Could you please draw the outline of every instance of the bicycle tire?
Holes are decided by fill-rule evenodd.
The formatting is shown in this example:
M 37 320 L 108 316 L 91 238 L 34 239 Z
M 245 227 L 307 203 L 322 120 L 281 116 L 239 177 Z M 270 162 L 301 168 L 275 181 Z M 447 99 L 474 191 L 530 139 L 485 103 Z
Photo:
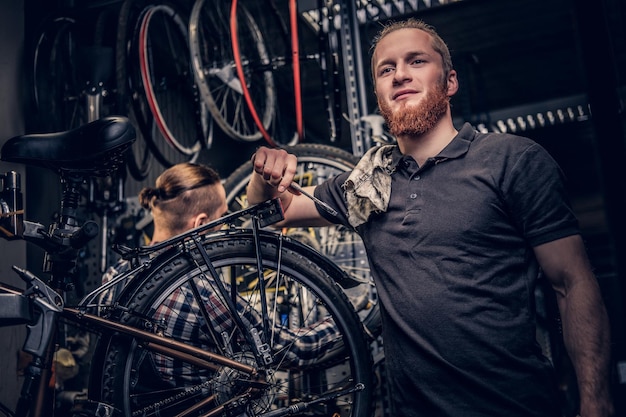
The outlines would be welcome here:
M 40 129 L 46 132 L 69 130 L 107 115 L 117 114 L 111 82 L 114 73 L 113 44 L 108 37 L 106 29 L 110 24 L 112 13 L 107 9 L 94 9 L 87 12 L 73 12 L 52 18 L 44 24 L 37 38 L 33 54 L 33 72 L 32 76 L 34 105 L 41 125 Z
M 195 155 L 201 150 L 202 142 L 194 129 L 188 138 L 185 132 L 191 127 L 197 129 L 199 124 L 198 120 L 197 98 L 195 94 L 195 85 L 190 75 L 189 54 L 187 50 L 188 40 L 188 22 L 180 10 L 167 3 L 157 3 L 147 7 L 140 22 L 139 43 L 139 63 L 144 93 L 143 97 L 148 103 L 159 131 L 166 142 L 176 150 L 189 157 Z M 156 23 L 153 19 L 159 14 L 163 16 L 161 24 L 153 34 L 165 36 L 165 42 L 156 42 L 151 39 L 151 25 Z M 174 128 L 189 118 L 191 122 L 180 128 Z M 162 72 L 156 72 L 155 67 L 157 63 L 163 65 Z M 171 114 L 171 120 L 165 117 L 166 111 Z M 192 107 L 179 111 L 186 104 Z M 164 46 L 173 47 L 168 51 Z
M 220 353 L 257 368 L 263 377 L 251 382 L 231 368 L 222 367 L 214 371 L 201 371 L 197 369 L 169 374 L 177 383 L 163 383 L 163 373 L 153 366 L 160 359 L 144 350 L 136 340 L 114 336 L 103 342 L 106 348 L 101 361 L 103 365 L 98 386 L 91 385 L 90 394 L 97 390 L 103 400 L 112 404 L 125 416 L 142 415 L 173 416 L 204 398 L 211 397 L 209 408 L 224 407 L 232 396 L 256 383 L 258 394 L 235 411 L 205 415 L 236 415 L 243 410 L 253 416 L 305 401 L 312 401 L 333 390 L 362 383 L 365 389 L 314 406 L 307 415 L 339 415 L 345 417 L 366 417 L 372 414 L 372 357 L 358 318 L 335 279 L 346 276 L 331 262 L 294 240 L 266 232 L 260 232 L 260 249 L 264 274 L 268 280 L 267 294 L 269 306 L 274 306 L 265 317 L 269 329 L 279 329 L 281 324 L 272 325 L 276 321 L 299 328 L 308 325 L 312 329 L 330 319 L 334 325 L 333 342 L 316 352 L 322 357 L 300 356 L 297 366 L 289 357 L 294 352 L 291 344 L 273 345 L 274 337 L 265 338 L 271 331 L 258 333 L 274 355 L 274 365 L 255 360 L 246 343 L 232 343 L 236 338 L 234 329 L 213 318 L 201 326 L 194 326 L 189 339 L 181 338 L 176 340 Z M 156 315 L 172 292 L 180 291 L 191 304 L 188 311 L 200 316 L 201 306 L 209 309 L 212 302 L 223 311 L 223 305 L 214 299 L 215 290 L 208 290 L 214 280 L 206 279 L 204 266 L 197 265 L 191 258 L 198 256 L 197 249 L 187 243 L 185 252 L 175 248 L 159 257 L 152 267 L 134 278 L 117 301 L 127 312 L 121 318 L 121 323 L 144 327 L 147 322 L 159 323 L 162 333 L 169 338 L 171 323 Z M 204 237 L 202 244 L 223 281 L 236 277 L 236 293 L 248 318 L 251 310 L 259 312 L 258 300 L 262 293 L 256 285 L 257 252 L 252 231 L 239 229 Z M 191 295 L 189 281 L 194 282 L 205 301 L 199 303 Z M 211 412 L 198 405 L 198 411 L 187 415 L 204 415 Z M 200 379 L 186 383 L 180 382 L 190 375 L 200 375 Z M 208 330 L 215 327 L 216 333 L 209 337 Z M 189 364 L 179 363 L 181 370 Z
M 153 155 L 151 150 L 146 141 L 140 133 L 137 138 L 130 148 L 126 155 L 126 164 L 129 174 L 137 181 L 142 181 L 146 179 L 151 172 L 153 164 Z M 136 122 L 136 119 L 133 111 L 130 111 L 125 114 L 128 118 Z
M 116 53 L 117 83 L 118 91 L 120 96 L 119 100 L 127 99 L 130 104 L 129 115 L 139 128 L 140 135 L 150 153 L 158 163 L 167 168 L 173 165 L 180 158 L 173 149 L 162 141 L 158 141 L 154 135 L 154 119 L 147 102 L 143 98 L 143 90 L 141 74 L 138 63 L 139 31 L 142 14 L 149 5 L 145 0 L 125 0 L 121 7 L 118 25 L 118 33 Z
M 296 118 L 296 127 L 297 141 L 300 142 L 304 140 L 304 128 L 303 119 L 302 96 L 301 77 L 300 62 L 300 53 L 298 27 L 298 18 L 299 14 L 296 0 L 289 0 L 289 15 L 291 34 L 291 53 L 293 73 L 294 102 Z
M 256 126 L 244 102 L 241 79 L 236 76 L 234 58 L 230 42 L 230 29 L 228 25 L 230 10 L 228 2 L 216 1 L 210 2 L 210 7 L 205 6 L 205 0 L 195 0 L 191 13 L 189 28 L 189 47 L 192 58 L 194 76 L 201 96 L 218 126 L 230 137 L 237 140 L 248 142 L 260 140 L 263 136 Z M 245 40 L 243 52 L 246 58 L 244 71 L 251 76 L 248 83 L 260 111 L 263 126 L 268 129 L 274 118 L 276 97 L 271 65 L 263 36 L 255 20 L 243 5 L 238 11 L 239 18 L 246 24 L 242 25 L 240 36 Z
M 339 225 L 320 228 L 291 228 L 284 232 L 311 246 L 334 261 L 337 265 L 362 284 L 346 291 L 362 319 L 370 337 L 375 338 L 380 335 L 382 328 L 376 291 L 370 274 L 368 261 L 363 242 L 355 231 Z M 360 159 L 348 152 L 334 146 L 321 144 L 300 144 L 283 148 L 298 157 L 298 165 L 295 181 L 304 186 L 317 185 L 337 174 L 351 170 Z M 226 192 L 226 201 L 230 211 L 234 212 L 247 207 L 246 188 L 253 171 L 252 162 L 248 160 L 225 179 L 224 184 Z M 240 225 L 244 224 L 245 219 L 241 219 Z
M 339 43 L 340 43 L 338 31 L 336 27 L 336 11 L 332 6 L 332 2 L 329 3 L 324 0 L 318 0 L 318 7 L 321 16 L 318 37 L 320 54 L 319 59 L 321 83 L 326 111 L 329 124 L 329 133 L 331 144 L 341 139 L 342 131 L 342 99 Z
M 129 93 L 128 57 L 130 53 L 134 21 L 141 10 L 137 5 L 137 0 L 125 0 L 120 7 L 118 14 L 115 53 L 115 73 L 117 112 L 121 115 L 127 116 L 139 127 L 136 140 L 127 154 L 127 168 L 132 177 L 139 182 L 147 178 L 151 171 L 153 160 L 153 155 L 146 136 L 148 130 L 146 126 L 145 117 L 137 117 L 133 107 L 130 106 L 131 100 Z
M 52 19 L 42 30 L 37 40 L 33 55 L 33 95 L 42 131 L 58 131 L 67 130 L 86 122 L 86 115 L 80 102 L 82 93 L 82 86 L 79 86 L 75 56 L 77 47 L 76 43 L 80 36 L 74 36 L 78 26 L 77 18 L 68 16 L 61 16 Z
M 180 162 L 195 161 L 203 148 L 202 127 L 199 118 L 199 105 L 196 94 L 195 84 L 189 68 L 189 54 L 179 52 L 187 49 L 187 13 L 172 3 L 165 1 L 126 0 L 121 9 L 120 19 L 124 19 L 118 33 L 117 68 L 125 64 L 126 80 L 118 72 L 118 84 L 123 85 L 132 107 L 132 113 L 143 138 L 155 159 L 166 168 Z

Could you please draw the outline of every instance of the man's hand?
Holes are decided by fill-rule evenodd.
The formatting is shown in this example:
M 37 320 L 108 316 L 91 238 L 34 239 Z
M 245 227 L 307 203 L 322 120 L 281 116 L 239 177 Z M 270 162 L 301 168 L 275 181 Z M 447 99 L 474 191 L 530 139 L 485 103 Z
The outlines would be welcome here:
M 265 182 L 271 186 L 277 189 L 278 193 L 282 193 L 289 188 L 296 172 L 297 162 L 296 156 L 288 153 L 284 150 L 280 149 L 272 149 L 261 146 L 252 157 L 253 167 L 255 173 L 262 177 Z
M 301 188 L 297 186 L 292 186 L 294 177 L 297 171 L 297 157 L 281 149 L 271 149 L 262 146 L 252 157 L 253 173 L 247 188 L 247 199 L 250 204 L 257 204 L 277 197 L 280 198 L 284 213 L 285 219 L 274 226 L 283 226 L 306 227 L 327 226 L 332 223 L 322 216 L 318 210 L 318 206 L 336 216 L 337 212 L 326 203 L 318 200 L 314 195 L 315 186 Z
M 297 166 L 297 160 L 296 156 L 281 149 L 272 149 L 265 147 L 260 147 L 252 157 L 251 159 L 253 166 L 253 174 L 247 189 L 247 196 L 249 203 L 254 204 L 259 203 L 276 197 L 280 197 L 284 208 L 288 206 L 292 193 L 298 195 L 298 192 L 289 188 L 295 175 Z M 283 193 L 288 189 L 291 193 Z

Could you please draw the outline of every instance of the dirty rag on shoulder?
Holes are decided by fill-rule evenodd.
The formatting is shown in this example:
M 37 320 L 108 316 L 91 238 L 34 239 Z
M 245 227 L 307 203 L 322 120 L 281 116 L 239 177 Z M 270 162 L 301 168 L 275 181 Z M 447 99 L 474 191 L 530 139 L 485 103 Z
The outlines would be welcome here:
M 396 145 L 385 145 L 370 149 L 361 159 L 342 186 L 345 192 L 348 211 L 348 221 L 355 228 L 367 221 L 371 214 L 386 211 L 391 193 L 391 174 L 393 170 L 392 161 L 392 152 Z

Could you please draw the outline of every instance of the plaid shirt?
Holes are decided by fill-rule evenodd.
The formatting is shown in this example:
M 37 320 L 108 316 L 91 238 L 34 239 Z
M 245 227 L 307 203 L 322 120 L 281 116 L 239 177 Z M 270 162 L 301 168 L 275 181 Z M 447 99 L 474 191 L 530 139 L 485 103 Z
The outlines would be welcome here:
M 227 306 L 206 282 L 207 277 L 194 270 L 186 275 L 185 279 L 193 279 L 196 284 L 209 315 L 210 323 L 206 323 L 199 311 L 196 297 L 192 293 L 188 284 L 181 285 L 161 303 L 153 317 L 156 323 L 165 323 L 164 333 L 202 349 L 215 351 L 216 345 L 225 346 L 231 341 L 222 340 L 232 335 L 235 327 Z M 337 330 L 332 318 L 325 318 L 306 327 L 288 329 L 284 323 L 276 323 L 274 328 L 270 329 L 272 341 L 271 346 L 275 361 L 281 363 L 281 367 L 305 366 L 314 363 L 326 354 L 342 348 L 341 334 Z M 173 382 L 176 386 L 197 384 L 212 375 L 191 366 L 161 355 L 153 354 L 154 366 L 163 380 Z M 237 301 L 237 309 L 242 313 L 243 320 L 258 330 L 262 340 L 267 341 L 262 332 L 262 321 L 258 312 L 250 307 L 240 296 Z M 130 270 L 130 261 L 120 260 L 106 271 L 102 280 L 103 284 L 109 282 L 117 276 Z M 104 293 L 100 300 L 101 307 L 111 305 L 125 284 L 132 276 Z M 209 333 L 219 336 L 223 339 L 215 341 L 211 339 Z M 206 330 L 210 327 L 212 332 Z

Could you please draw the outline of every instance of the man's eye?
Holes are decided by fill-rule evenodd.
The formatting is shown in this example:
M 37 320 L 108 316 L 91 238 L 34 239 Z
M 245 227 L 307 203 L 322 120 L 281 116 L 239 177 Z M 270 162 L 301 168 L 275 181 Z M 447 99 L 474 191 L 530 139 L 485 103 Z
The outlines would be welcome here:
M 381 69 L 379 74 L 381 75 L 386 74 L 392 71 L 393 68 L 389 67 L 386 67 Z

